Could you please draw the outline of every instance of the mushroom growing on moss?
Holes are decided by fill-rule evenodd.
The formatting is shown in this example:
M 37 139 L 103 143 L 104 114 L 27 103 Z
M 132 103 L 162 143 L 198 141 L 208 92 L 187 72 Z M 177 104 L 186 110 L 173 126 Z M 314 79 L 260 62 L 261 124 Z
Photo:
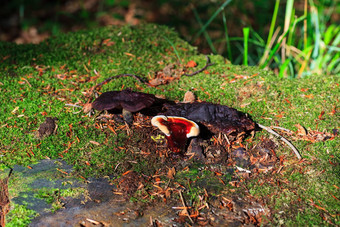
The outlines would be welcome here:
M 111 91 L 102 93 L 92 104 L 92 108 L 93 108 L 99 111 L 106 110 L 121 109 L 124 120 L 130 124 L 134 121 L 133 120 L 132 112 L 137 112 L 145 108 L 149 107 L 155 102 L 156 98 L 154 95 L 140 92 L 135 92 L 128 89 L 120 91 Z
M 186 143 L 188 138 L 198 136 L 200 132 L 199 126 L 193 121 L 187 119 L 183 117 L 169 116 L 160 115 L 153 117 L 151 121 L 152 125 L 158 127 L 165 135 L 168 142 L 168 146 L 173 152 L 178 153 L 185 149 Z
M 245 135 L 249 134 L 255 130 L 255 123 L 245 114 L 235 109 L 231 108 L 227 106 L 204 102 L 196 102 L 192 103 L 179 103 L 175 105 L 164 104 L 166 110 L 163 115 L 173 115 L 187 118 L 198 123 L 208 129 L 213 134 L 223 133 L 227 135 L 230 141 L 234 140 L 240 137 L 244 137 Z

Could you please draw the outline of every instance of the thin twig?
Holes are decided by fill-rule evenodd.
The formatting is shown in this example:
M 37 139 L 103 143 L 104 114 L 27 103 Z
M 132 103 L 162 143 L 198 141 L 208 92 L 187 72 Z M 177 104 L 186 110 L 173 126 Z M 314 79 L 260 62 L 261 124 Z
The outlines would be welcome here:
M 147 84 L 142 78 L 136 75 L 132 74 L 118 74 L 120 75 L 113 76 L 106 79 L 100 83 L 96 85 L 91 89 L 93 90 L 97 89 L 96 88 L 101 86 L 105 84 L 114 79 L 117 79 L 123 77 L 132 77 L 139 81 L 141 83 Z
M 147 81 L 146 81 L 142 78 L 136 75 L 132 74 L 120 74 L 108 78 L 92 87 L 90 90 L 91 94 L 93 92 L 99 87 L 109 82 L 114 79 L 117 79 L 123 77 L 132 77 L 139 81 L 139 82 L 148 85 L 146 86 L 150 86 Z M 193 76 L 203 71 L 208 67 L 214 64 L 210 62 L 210 59 L 207 55 L 206 57 L 207 61 L 205 66 L 199 70 L 189 74 L 186 73 L 181 76 Z M 98 74 L 95 70 L 96 75 Z
M 183 206 L 185 209 L 187 215 L 192 224 L 194 223 L 192 219 L 191 218 L 186 205 L 183 197 L 182 194 L 181 190 L 179 190 L 179 193 Z
M 149 84 L 144 80 L 140 77 L 136 75 L 132 74 L 120 74 L 108 78 L 103 81 L 102 82 L 97 84 L 91 88 L 90 89 L 89 94 L 90 92 L 90 97 L 88 101 L 88 103 L 90 103 L 91 97 L 94 92 L 95 94 L 95 90 L 98 88 L 114 79 L 117 79 L 123 77 L 132 77 L 139 81 L 141 83 L 145 84 L 149 86 Z M 96 70 L 95 72 L 96 76 L 98 74 Z
M 78 108 L 82 108 L 84 107 L 76 104 L 67 104 L 69 103 L 65 104 L 65 106 L 77 107 Z
M 4 164 L 4 165 L 11 170 L 9 172 L 7 178 L 10 178 L 11 174 L 12 176 L 13 168 L 6 164 L 2 161 L 0 161 L 0 163 Z M 3 156 L 2 154 L 1 156 Z
M 224 134 L 224 136 L 228 143 L 229 146 L 230 144 L 230 142 L 226 134 Z
M 22 79 L 26 81 L 29 86 L 29 87 L 33 87 L 32 86 L 26 78 L 22 77 Z
M 206 60 L 206 65 L 202 68 L 199 70 L 189 74 L 186 73 L 181 76 L 190 76 L 188 77 L 193 76 L 197 74 L 200 73 L 206 69 L 208 68 L 206 67 L 208 67 L 214 64 L 215 63 L 211 63 L 210 60 L 210 59 L 207 55 L 206 57 L 207 61 Z
M 75 104 L 65 104 L 65 106 L 70 106 L 76 108 L 74 107 L 78 108 L 82 108 L 82 109 L 85 107 Z M 81 109 L 80 111 L 74 112 L 73 113 L 73 114 L 77 114 L 83 111 Z
M 10 178 L 11 174 L 12 176 L 13 168 L 10 167 L 10 170 L 7 178 Z
M 166 186 L 165 187 L 166 190 L 168 188 L 171 181 L 171 180 L 170 178 Z
M 285 131 L 289 133 L 292 133 L 292 131 L 288 129 L 281 127 L 275 126 L 271 126 L 274 128 L 279 129 Z
M 257 124 L 259 127 L 276 136 L 287 144 L 294 152 L 298 159 L 301 159 L 302 158 L 299 152 L 292 143 L 287 140 L 287 139 L 280 135 L 270 128 L 260 124 Z

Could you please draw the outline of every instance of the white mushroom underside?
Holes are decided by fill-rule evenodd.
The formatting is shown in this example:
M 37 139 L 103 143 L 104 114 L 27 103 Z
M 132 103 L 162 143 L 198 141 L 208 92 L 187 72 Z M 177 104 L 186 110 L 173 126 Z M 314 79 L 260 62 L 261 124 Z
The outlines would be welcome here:
M 167 117 L 163 115 L 158 115 L 160 116 L 156 116 L 152 118 L 151 123 L 154 126 L 160 129 L 166 136 L 170 136 L 170 132 L 168 128 L 167 129 L 166 125 L 161 124 L 161 121 L 160 123 L 159 119 L 163 119 L 163 120 L 167 121 Z
M 198 136 L 200 132 L 199 127 L 195 122 L 193 122 L 195 125 L 195 127 L 191 127 L 190 131 L 189 132 L 186 136 L 187 136 L 187 138 Z
M 183 117 L 159 115 L 152 118 L 151 123 L 152 125 L 159 128 L 166 136 L 170 136 L 171 133 L 170 132 L 167 126 L 161 123 L 160 119 L 161 119 L 167 122 L 168 118 L 181 119 L 185 121 L 189 121 L 193 125 L 190 129 L 189 133 L 186 134 L 187 139 L 188 138 L 196 136 L 198 136 L 200 132 L 199 127 L 196 123 Z

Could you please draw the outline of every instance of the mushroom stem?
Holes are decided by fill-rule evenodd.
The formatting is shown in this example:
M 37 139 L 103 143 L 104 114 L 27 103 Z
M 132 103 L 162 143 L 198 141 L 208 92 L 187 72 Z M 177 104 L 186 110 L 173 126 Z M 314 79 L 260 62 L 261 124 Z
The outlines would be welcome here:
M 123 109 L 122 112 L 123 117 L 126 122 L 130 125 L 133 123 L 133 116 L 131 112 L 125 109 Z
M 166 136 L 167 142 L 168 140 L 168 145 L 171 150 L 176 153 L 178 153 L 184 150 L 188 139 L 187 138 L 185 135 L 181 135 L 180 133 L 172 133 L 171 136 Z

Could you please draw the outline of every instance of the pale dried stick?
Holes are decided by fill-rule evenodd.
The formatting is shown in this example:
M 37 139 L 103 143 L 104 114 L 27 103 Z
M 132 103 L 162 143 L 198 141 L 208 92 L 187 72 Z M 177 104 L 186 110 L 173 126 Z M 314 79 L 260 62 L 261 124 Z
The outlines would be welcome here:
M 193 218 L 191 218 L 186 205 L 183 197 L 182 194 L 181 190 L 179 190 L 179 194 L 184 208 L 185 208 L 186 213 L 188 217 L 192 224 L 193 223 L 194 223 L 192 219 Z
M 257 124 L 259 127 L 276 136 L 287 144 L 294 152 L 298 159 L 301 159 L 302 158 L 299 152 L 292 143 L 287 140 L 287 139 L 280 135 L 270 128 L 266 126 L 259 124 Z

